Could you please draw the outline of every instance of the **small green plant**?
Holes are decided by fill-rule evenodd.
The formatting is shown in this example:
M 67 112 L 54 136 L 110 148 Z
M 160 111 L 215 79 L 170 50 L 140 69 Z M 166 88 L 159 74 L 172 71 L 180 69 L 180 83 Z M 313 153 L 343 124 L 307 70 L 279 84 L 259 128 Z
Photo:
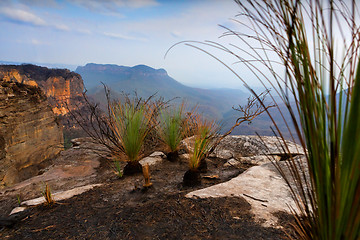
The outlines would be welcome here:
M 63 142 L 64 140 L 64 149 L 66 150 L 71 148 L 72 147 L 71 138 L 70 140 L 69 136 L 67 136 L 64 132 L 63 140 L 64 138 Z
M 50 188 L 48 184 L 46 182 L 45 188 L 42 192 L 43 197 L 44 195 L 45 200 L 45 204 L 48 206 L 53 206 L 55 204 L 55 200 L 52 197 L 51 189 Z
M 186 134 L 186 119 L 183 114 L 184 108 L 184 102 L 177 108 L 167 108 L 160 111 L 160 123 L 158 128 L 159 130 L 159 136 L 162 141 L 166 146 L 168 151 L 166 155 L 167 155 L 168 160 L 173 161 L 177 159 L 178 155 L 178 151 L 180 143 L 183 139 Z
M 20 194 L 17 194 L 17 200 L 18 206 L 21 206 L 21 199 Z
M 116 160 L 113 164 L 114 164 L 115 172 L 118 177 L 121 178 L 123 177 L 123 172 L 120 165 L 120 161 Z

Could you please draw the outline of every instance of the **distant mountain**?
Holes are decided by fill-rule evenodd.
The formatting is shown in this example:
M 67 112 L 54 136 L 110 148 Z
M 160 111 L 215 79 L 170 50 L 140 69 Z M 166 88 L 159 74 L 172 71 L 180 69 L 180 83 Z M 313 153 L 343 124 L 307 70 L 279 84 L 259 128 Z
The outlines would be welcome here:
M 88 89 L 88 93 L 91 97 L 104 104 L 105 100 L 103 87 L 101 82 L 107 85 L 111 90 L 113 96 L 119 96 L 120 92 L 133 93 L 135 90 L 139 96 L 147 97 L 157 93 L 157 96 L 161 96 L 168 100 L 178 96 L 179 98 L 176 102 L 180 102 L 183 98 L 191 107 L 197 104 L 200 112 L 206 116 L 217 120 L 223 125 L 223 133 L 231 128 L 241 113 L 234 110 L 231 108 L 246 104 L 248 98 L 250 94 L 237 89 L 204 89 L 188 87 L 171 78 L 164 69 L 154 69 L 145 65 L 139 65 L 132 67 L 121 66 L 108 64 L 98 64 L 90 63 L 83 66 L 79 66 L 75 72 L 79 73 L 82 77 L 86 88 Z M 253 121 L 250 125 L 244 124 L 235 129 L 234 134 L 254 135 L 256 132 L 261 135 L 274 135 L 270 128 L 273 124 L 265 112 Z M 287 131 L 286 126 L 280 114 L 277 113 L 277 109 L 273 108 L 271 112 L 278 123 L 279 128 L 284 131 L 286 138 L 291 139 Z M 291 120 L 288 114 L 285 114 L 285 118 L 292 129 Z M 282 110 L 286 113 L 285 106 L 281 106 Z
M 83 78 L 85 86 L 88 90 L 88 93 L 96 99 L 100 99 L 104 100 L 103 96 L 104 92 L 101 82 L 107 85 L 115 95 L 124 92 L 132 94 L 135 90 L 139 96 L 148 97 L 155 93 L 159 96 L 163 97 L 167 100 L 175 98 L 180 98 L 175 101 L 179 102 L 185 100 L 191 107 L 197 104 L 200 111 L 207 116 L 215 119 L 222 120 L 223 114 L 231 109 L 231 107 L 240 103 L 246 98 L 246 94 L 239 90 L 228 89 L 212 90 L 188 87 L 171 78 L 164 69 L 155 69 L 145 65 L 139 65 L 132 67 L 121 66 L 108 64 L 98 64 L 90 63 L 83 66 L 79 66 L 76 70 Z
M 60 64 L 50 63 L 46 63 L 30 62 L 23 62 L 5 61 L 1 61 L 0 59 L 0 64 L 7 65 L 30 65 L 28 64 L 35 65 L 49 68 L 64 69 L 68 69 L 72 71 L 74 71 L 75 70 L 77 66 L 75 65 L 68 64 L 64 64 L 58 63 Z

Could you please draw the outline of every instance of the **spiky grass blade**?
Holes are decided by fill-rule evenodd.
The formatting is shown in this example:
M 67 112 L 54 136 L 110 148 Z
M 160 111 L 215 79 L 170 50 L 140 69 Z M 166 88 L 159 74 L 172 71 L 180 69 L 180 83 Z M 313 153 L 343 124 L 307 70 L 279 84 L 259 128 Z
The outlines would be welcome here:
M 194 138 L 193 152 L 190 154 L 189 163 L 189 168 L 193 170 L 197 170 L 200 164 L 207 156 L 212 147 L 215 142 L 214 140 L 218 137 L 220 128 L 215 121 L 211 121 L 202 119 L 201 116 L 192 116 L 194 117 L 196 124 L 192 125 L 196 127 Z
M 359 62 L 354 86 L 352 89 L 350 109 L 349 116 L 346 120 L 341 150 L 340 161 L 340 168 L 338 172 L 337 186 L 338 190 L 337 200 L 339 207 L 337 210 L 336 216 L 338 220 L 336 227 L 336 239 L 344 238 L 349 239 L 360 239 L 360 138 L 359 140 L 360 132 L 360 104 L 359 106 L 360 98 L 360 64 Z
M 290 175 L 285 174 L 285 170 L 276 165 L 288 184 L 293 197 L 297 205 L 295 229 L 300 239 L 324 239 L 329 240 L 352 239 L 360 239 L 360 129 L 359 124 L 360 120 L 359 57 L 360 43 L 359 39 L 360 29 L 358 25 L 359 13 L 355 1 L 348 2 L 331 0 L 327 1 L 309 0 L 310 1 L 290 0 L 271 1 L 235 0 L 242 12 L 237 16 L 246 18 L 234 21 L 247 29 L 239 32 L 224 27 L 227 31 L 223 36 L 233 36 L 240 41 L 244 48 L 231 43 L 229 47 L 213 42 L 185 42 L 186 45 L 193 47 L 213 57 L 235 74 L 261 103 L 260 97 L 247 84 L 245 79 L 226 63 L 197 44 L 226 52 L 234 57 L 254 74 L 267 90 L 271 86 L 281 101 L 276 101 L 274 95 L 270 95 L 292 136 L 290 127 L 280 106 L 281 102 L 285 105 L 294 126 L 294 130 L 304 151 L 306 160 L 306 167 L 292 159 L 286 162 Z M 281 131 L 271 113 L 267 111 L 275 129 L 275 133 L 282 138 L 283 148 L 288 151 L 288 147 Z M 344 49 L 342 57 L 336 56 L 335 40 L 340 38 L 341 42 L 338 46 Z M 280 75 L 274 65 L 281 62 L 286 76 Z M 271 55 L 270 50 L 276 55 Z
M 170 152 L 177 151 L 181 141 L 184 138 L 186 129 L 185 117 L 183 115 L 184 107 L 184 103 L 177 108 L 167 108 L 160 111 L 160 119 L 161 117 L 159 128 L 159 134 L 161 139 L 167 146 Z
M 151 125 L 153 109 L 146 103 L 140 101 L 132 100 L 134 101 L 124 102 L 116 101 L 110 104 L 111 120 L 111 125 L 120 145 L 122 146 L 124 152 L 127 156 L 129 161 L 138 161 L 139 156 L 145 139 L 147 135 L 151 129 Z

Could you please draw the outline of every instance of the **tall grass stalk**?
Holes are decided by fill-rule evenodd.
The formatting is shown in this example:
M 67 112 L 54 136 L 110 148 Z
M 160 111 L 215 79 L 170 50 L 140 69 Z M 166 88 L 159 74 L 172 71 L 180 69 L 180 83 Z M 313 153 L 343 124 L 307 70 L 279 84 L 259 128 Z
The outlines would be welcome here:
M 344 239 L 355 240 L 360 239 L 360 106 L 359 25 L 359 14 L 356 1 L 284 0 L 275 1 L 235 0 L 240 9 L 240 13 L 234 20 L 240 27 L 238 31 L 222 26 L 226 31 L 223 37 L 233 37 L 229 46 L 213 42 L 185 42 L 185 44 L 200 50 L 213 57 L 235 74 L 256 97 L 259 97 L 247 84 L 242 75 L 238 74 L 234 67 L 221 60 L 207 50 L 207 47 L 225 52 L 234 57 L 241 66 L 246 68 L 267 88 L 273 88 L 270 96 L 277 107 L 293 139 L 298 139 L 305 152 L 306 163 L 297 162 L 293 158 L 286 162 L 290 174 L 285 174 L 285 169 L 278 165 L 277 166 L 289 186 L 297 207 L 293 212 L 296 218 L 295 228 L 299 239 L 322 239 L 327 240 Z M 289 152 L 284 137 L 272 115 L 267 111 L 274 126 L 274 131 L 282 140 L 284 149 Z M 293 124 L 290 124 L 281 110 L 284 104 Z

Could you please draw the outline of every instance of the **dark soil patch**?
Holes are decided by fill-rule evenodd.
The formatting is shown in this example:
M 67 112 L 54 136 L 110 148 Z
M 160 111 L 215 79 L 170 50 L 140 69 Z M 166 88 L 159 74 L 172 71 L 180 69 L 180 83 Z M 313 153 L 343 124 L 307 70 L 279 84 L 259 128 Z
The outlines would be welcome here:
M 209 171 L 201 176 L 216 175 L 220 176 L 214 179 L 202 178 L 201 185 L 193 187 L 184 187 L 182 183 L 184 174 L 188 169 L 188 162 L 172 162 L 165 160 L 160 164 L 150 167 L 152 187 L 147 189 L 142 188 L 144 181 L 141 174 L 126 177 L 119 179 L 109 171 L 100 170 L 104 173 L 100 179 L 104 185 L 83 194 L 56 204 L 51 208 L 44 206 L 33 207 L 26 213 L 26 217 L 18 222 L 11 228 L 5 228 L 0 231 L 0 239 L 258 239 L 284 239 L 286 236 L 282 230 L 271 228 L 265 228 L 256 223 L 250 211 L 250 205 L 242 198 L 234 198 L 186 199 L 185 194 L 191 191 L 213 185 L 230 179 L 247 169 L 247 164 L 238 169 L 231 167 L 223 168 L 224 160 L 218 159 L 210 159 L 207 164 Z M 1 210 L 6 210 L 6 215 L 16 204 L 16 199 L 0 199 Z M 280 216 L 285 223 L 289 216 L 285 214 Z M 105 168 L 105 164 L 100 168 Z
M 133 162 L 128 162 L 125 166 L 123 171 L 124 175 L 128 176 L 130 175 L 139 174 L 137 173 L 142 173 L 142 166 L 139 162 L 135 161 Z

